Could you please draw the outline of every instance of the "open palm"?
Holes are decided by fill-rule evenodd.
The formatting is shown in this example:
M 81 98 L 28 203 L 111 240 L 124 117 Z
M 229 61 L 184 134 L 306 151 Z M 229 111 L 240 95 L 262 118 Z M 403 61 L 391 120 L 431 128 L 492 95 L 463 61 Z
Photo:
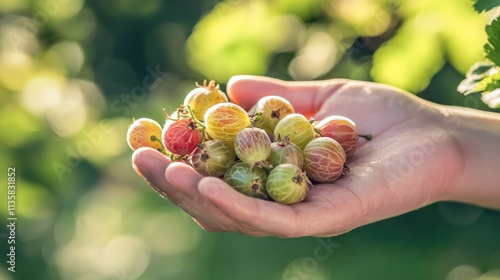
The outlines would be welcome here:
M 135 152 L 133 158 L 134 168 L 154 189 L 186 211 L 207 231 L 234 231 L 249 235 L 260 236 L 274 235 L 279 237 L 330 236 L 339 234 L 368 223 L 398 215 L 446 198 L 447 188 L 455 183 L 463 163 L 456 144 L 448 131 L 454 124 L 453 120 L 439 107 L 396 89 L 378 84 L 345 80 L 334 80 L 315 82 L 286 82 L 262 77 L 238 76 L 229 81 L 228 93 L 232 101 L 248 109 L 262 97 L 268 95 L 279 95 L 289 100 L 297 111 L 307 116 L 312 116 L 318 120 L 330 115 L 343 115 L 353 120 L 361 134 L 373 134 L 373 140 L 369 142 L 361 138 L 357 151 L 348 161 L 350 173 L 331 184 L 320 184 L 312 187 L 305 201 L 292 205 L 281 205 L 277 203 L 248 197 L 237 192 L 220 179 L 202 176 L 185 164 L 171 162 L 155 150 L 144 148 Z

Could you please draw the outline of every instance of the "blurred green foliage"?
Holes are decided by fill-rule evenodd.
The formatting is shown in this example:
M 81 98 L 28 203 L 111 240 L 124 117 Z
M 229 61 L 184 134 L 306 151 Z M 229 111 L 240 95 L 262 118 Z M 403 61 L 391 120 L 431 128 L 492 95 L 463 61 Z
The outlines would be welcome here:
M 162 121 L 162 108 L 173 111 L 197 80 L 215 79 L 223 84 L 234 74 L 257 74 L 292 80 L 322 79 L 339 77 L 383 82 L 406 89 L 434 102 L 488 110 L 478 97 L 458 95 L 455 90 L 469 66 L 482 58 L 482 47 L 486 39 L 484 29 L 488 15 L 477 15 L 468 0 L 415 1 L 371 0 L 242 0 L 234 1 L 86 0 L 1 0 L 0 8 L 0 162 L 3 170 L 14 164 L 17 168 L 18 241 L 16 273 L 6 272 L 4 225 L 0 237 L 0 279 L 77 279 L 81 280 L 170 279 L 285 279 L 298 270 L 304 279 L 500 279 L 500 214 L 494 211 L 452 203 L 440 203 L 399 217 L 376 223 L 330 239 L 305 238 L 290 240 L 246 237 L 230 233 L 218 234 L 206 233 L 177 208 L 154 193 L 132 170 L 124 134 L 133 117 L 147 117 Z M 324 261 L 313 258 L 318 245 L 328 253 Z M 6 210 L 3 201 L 0 208 L 1 221 L 5 221 Z M 325 241 L 337 244 L 329 252 L 323 245 Z M 5 202 L 6 185 L 2 183 L 1 196 Z

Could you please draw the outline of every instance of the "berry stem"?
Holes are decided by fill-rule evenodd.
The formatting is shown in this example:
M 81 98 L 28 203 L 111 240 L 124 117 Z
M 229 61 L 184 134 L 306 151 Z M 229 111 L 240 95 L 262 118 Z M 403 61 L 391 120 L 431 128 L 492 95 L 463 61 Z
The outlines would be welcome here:
M 201 137 L 199 144 L 200 146 L 206 139 L 205 135 L 205 131 L 206 127 L 204 123 L 196 118 L 194 114 L 194 113 L 189 105 L 186 105 L 190 118 L 200 127 L 199 130 L 201 133 Z M 205 79 L 204 83 L 204 85 L 206 81 Z
M 311 117 L 308 121 L 309 121 L 309 123 L 313 125 L 313 126 L 317 124 L 318 122 L 314 119 L 316 118 Z
M 261 168 L 272 169 L 273 167 L 273 165 L 268 162 L 264 160 L 260 161 L 250 165 L 251 169 L 253 169 L 255 167 Z
M 357 136 L 365 139 L 369 141 L 372 140 L 372 136 L 371 134 L 361 135 L 361 134 Z
M 201 128 L 200 130 L 201 134 L 201 138 L 199 144 L 200 146 L 204 141 L 205 143 L 206 137 L 205 132 L 205 128 Z
M 281 140 L 281 136 L 279 133 L 278 136 L 277 141 L 276 139 L 277 145 L 278 145 L 283 147 L 289 145 L 291 143 L 289 138 L 289 134 L 288 134 L 282 139 Z
M 202 85 L 201 85 L 196 81 L 195 80 L 195 85 L 200 88 L 206 87 L 207 85 L 207 81 L 205 78 Z
M 218 90 L 220 88 L 219 84 L 216 84 L 215 80 L 211 80 L 207 85 L 207 80 L 205 79 L 204 78 L 203 85 L 201 85 L 197 82 L 195 82 L 195 85 L 200 88 L 205 88 L 209 90 L 213 90 L 214 89 Z
M 253 127 L 254 126 L 255 128 L 255 124 L 261 121 L 262 120 L 262 116 L 263 112 L 261 111 L 259 111 L 252 115 L 249 115 L 250 121 Z
M 302 174 L 298 174 L 298 175 L 292 178 L 292 181 L 298 184 L 300 184 L 304 179 L 302 176 Z
M 314 127 L 314 131 L 321 137 L 323 136 L 321 130 L 317 129 L 319 128 Z
M 170 157 L 172 155 L 169 151 L 165 149 L 163 144 L 161 140 L 159 139 L 154 135 L 153 134 L 150 138 L 151 141 L 154 141 L 160 143 L 162 147 L 163 148 L 159 149 L 158 150 L 165 155 L 166 155 Z
M 350 172 L 350 170 L 349 166 L 345 163 L 343 167 L 343 170 L 342 175 L 345 176 Z
M 170 117 L 168 113 L 167 113 L 165 108 L 163 108 L 163 113 L 166 119 L 174 121 L 178 121 L 179 120 L 179 116 L 178 118 L 174 118 Z
M 206 127 L 204 123 L 199 120 L 195 117 L 193 112 L 190 106 L 188 105 L 186 105 L 186 107 L 189 113 L 190 118 L 198 125 L 204 130 Z

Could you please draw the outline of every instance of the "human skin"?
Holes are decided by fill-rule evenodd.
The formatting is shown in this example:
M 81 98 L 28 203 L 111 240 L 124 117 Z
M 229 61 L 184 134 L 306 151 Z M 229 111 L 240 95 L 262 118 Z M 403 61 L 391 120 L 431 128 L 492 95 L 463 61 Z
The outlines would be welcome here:
M 307 236 L 327 237 L 344 233 L 363 225 L 399 215 L 425 206 L 438 201 L 455 201 L 474 204 L 500 210 L 500 115 L 463 108 L 445 106 L 432 103 L 400 90 L 380 84 L 339 79 L 308 82 L 286 82 L 270 78 L 250 76 L 235 76 L 228 82 L 227 91 L 231 101 L 248 110 L 263 96 L 278 95 L 289 100 L 297 112 L 319 120 L 330 115 L 342 115 L 354 120 L 360 134 L 373 134 L 372 142 L 361 139 L 357 150 L 349 160 L 350 173 L 332 183 L 314 185 L 305 201 L 291 205 L 284 205 L 241 195 L 219 178 L 204 177 L 184 163 L 171 163 L 169 159 L 154 149 L 142 148 L 134 152 L 132 159 L 134 169 L 152 188 L 187 212 L 207 231 L 216 232 L 231 231 L 253 236 L 276 236 L 284 238 Z

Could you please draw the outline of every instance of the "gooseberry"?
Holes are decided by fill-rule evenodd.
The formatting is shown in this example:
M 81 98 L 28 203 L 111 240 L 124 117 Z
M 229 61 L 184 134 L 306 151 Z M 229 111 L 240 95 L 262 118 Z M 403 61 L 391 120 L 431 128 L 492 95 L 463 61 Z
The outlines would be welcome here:
M 271 152 L 271 142 L 267 133 L 262 129 L 255 127 L 248 127 L 239 132 L 236 136 L 234 140 L 234 150 L 239 159 L 250 166 L 252 168 L 256 165 L 260 167 L 272 167 L 265 161 L 269 156 Z
M 239 192 L 248 196 L 263 199 L 268 199 L 268 194 L 265 187 L 266 186 L 267 176 L 266 172 L 260 168 L 252 168 L 247 164 L 242 162 L 238 162 L 233 165 L 224 175 L 223 180 L 236 190 Z
M 214 105 L 219 103 L 228 102 L 228 99 L 225 93 L 221 91 L 219 85 L 212 80 L 207 84 L 205 79 L 203 85 L 196 84 L 197 88 L 190 91 L 185 98 L 184 105 L 189 105 L 196 119 L 203 120 L 204 115 L 207 109 Z
M 147 118 L 141 118 L 136 120 L 134 119 L 133 123 L 129 127 L 127 133 L 127 142 L 129 146 L 133 151 L 141 147 L 149 147 L 161 151 L 163 150 L 163 146 L 161 141 L 162 129 L 159 123 L 154 120 Z
M 274 201 L 284 204 L 291 204 L 299 202 L 305 199 L 309 191 L 311 184 L 305 172 L 295 165 L 286 163 L 277 166 L 270 171 L 266 185 L 266 188 L 269 195 Z
M 245 110 L 236 104 L 230 103 L 219 103 L 209 108 L 205 113 L 204 119 L 205 121 L 206 131 L 211 139 L 222 141 L 230 147 L 233 148 L 233 142 L 237 134 L 242 130 L 251 124 L 250 119 Z
M 346 155 L 341 145 L 336 141 L 328 137 L 319 137 L 310 141 L 303 150 L 304 162 L 303 168 L 307 175 L 310 179 L 319 183 L 323 183 L 332 182 L 342 175 L 344 171 L 344 167 L 346 160 Z
M 191 164 L 194 169 L 201 174 L 205 176 L 213 176 L 218 177 L 223 175 L 233 164 L 235 159 L 235 152 L 220 140 L 209 140 L 204 142 L 200 146 L 196 148 L 191 157 Z
M 181 118 L 176 121 L 168 126 L 168 127 L 163 134 L 163 142 L 167 150 L 174 154 L 179 155 L 187 155 L 191 153 L 197 146 L 201 142 L 202 138 L 202 132 L 198 128 L 197 124 L 193 119 L 189 118 Z
M 267 162 L 273 166 L 277 166 L 284 163 L 288 163 L 293 164 L 302 169 L 303 163 L 303 159 L 302 150 L 296 145 L 289 140 L 288 136 L 285 136 L 284 139 L 276 139 L 279 141 L 271 143 L 271 152 L 268 158 L 267 157 Z
M 302 114 L 294 113 L 286 116 L 279 121 L 275 128 L 274 135 L 275 138 L 288 136 L 291 141 L 302 149 L 306 146 L 308 142 L 312 140 L 315 136 L 315 131 L 313 126 Z
M 267 96 L 260 99 L 251 110 L 255 113 L 256 112 L 261 112 L 260 120 L 254 125 L 265 130 L 269 135 L 273 135 L 276 126 L 279 121 L 286 116 L 290 114 L 295 113 L 294 109 L 290 102 L 282 97 L 278 96 Z
M 325 137 L 329 137 L 337 141 L 341 145 L 345 152 L 347 157 L 349 157 L 353 154 L 356 149 L 358 143 L 359 137 L 363 137 L 369 140 L 371 139 L 371 135 L 359 135 L 355 124 L 352 120 L 346 117 L 333 115 L 334 116 L 329 116 L 323 119 L 313 126 L 320 131 L 321 135 Z

